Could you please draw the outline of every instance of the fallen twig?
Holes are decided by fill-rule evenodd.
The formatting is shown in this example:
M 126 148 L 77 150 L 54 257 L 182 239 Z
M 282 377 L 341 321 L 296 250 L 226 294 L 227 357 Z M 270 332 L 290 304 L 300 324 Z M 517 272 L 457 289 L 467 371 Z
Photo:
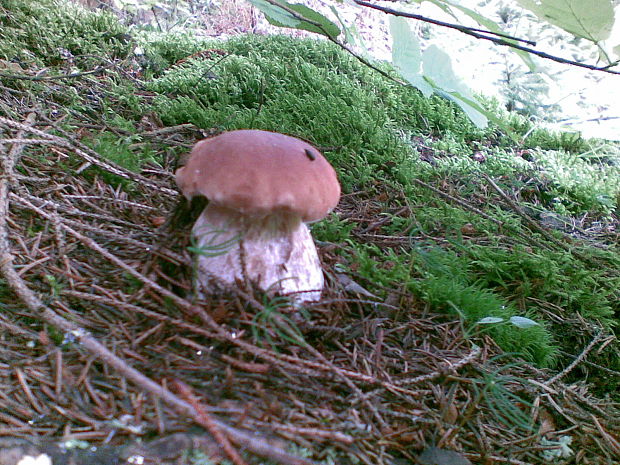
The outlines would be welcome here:
M 575 368 L 587 355 L 592 349 L 599 341 L 603 335 L 603 331 L 599 331 L 590 342 L 578 356 L 563 370 L 548 380 L 543 384 L 550 386 L 563 377 Z
M 226 454 L 235 465 L 247 465 L 239 454 L 232 446 L 225 435 L 221 431 L 217 424 L 192 392 L 189 386 L 179 380 L 173 380 L 173 387 L 189 404 L 193 406 L 196 412 L 195 420 L 208 431 L 216 440 L 220 445 Z

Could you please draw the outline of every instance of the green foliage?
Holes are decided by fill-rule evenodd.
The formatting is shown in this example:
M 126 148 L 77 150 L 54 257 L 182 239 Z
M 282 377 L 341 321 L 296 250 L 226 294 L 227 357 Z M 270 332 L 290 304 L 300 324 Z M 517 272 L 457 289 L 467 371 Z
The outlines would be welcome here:
M 278 6 L 264 0 L 249 0 L 252 4 L 264 13 L 270 23 L 277 26 L 293 28 L 318 33 L 329 37 L 336 38 L 340 33 L 339 27 L 319 13 L 304 5 L 293 3 L 291 4 L 283 0 L 277 0 Z
M 579 314 L 589 320 L 597 321 L 605 327 L 610 328 L 616 324 L 614 309 L 618 312 L 618 289 L 620 289 L 620 276 L 608 276 L 608 270 L 594 270 L 576 266 L 574 256 L 565 252 L 553 252 L 544 250 L 534 251 L 519 247 L 508 250 L 496 249 L 484 247 L 467 247 L 466 252 L 469 256 L 468 264 L 472 273 L 476 278 L 477 285 L 490 289 L 495 289 L 525 306 L 529 302 L 550 302 L 572 315 Z
M 563 132 L 552 132 L 541 129 L 537 129 L 532 131 L 524 141 L 524 146 L 528 148 L 539 148 L 545 150 L 556 150 L 561 149 L 570 153 L 578 153 L 587 151 L 589 147 L 588 143 L 581 137 L 579 133 Z M 530 132 L 527 128 L 524 132 Z
M 505 351 L 521 353 L 527 359 L 543 366 L 552 365 L 557 355 L 557 350 L 554 346 L 551 335 L 544 326 L 537 326 L 522 328 L 512 325 L 492 325 L 481 327 L 477 323 L 485 317 L 495 317 L 507 320 L 515 316 L 523 316 L 538 320 L 532 311 L 519 312 L 514 304 L 492 291 L 493 287 L 483 285 L 479 282 L 474 282 L 475 274 L 470 269 L 471 261 L 434 248 L 425 250 L 420 248 L 411 258 L 424 279 L 412 282 L 413 287 L 424 296 L 426 301 L 436 310 L 445 311 L 456 311 L 462 318 L 468 332 L 481 333 L 488 332 Z
M 94 150 L 108 159 L 131 171 L 138 172 L 142 165 L 147 162 L 151 162 L 155 161 L 155 154 L 147 148 L 143 148 L 140 150 L 135 150 L 130 146 L 140 140 L 138 136 L 128 136 L 124 139 L 120 139 L 114 134 L 107 133 L 99 135 L 91 142 Z
M 430 0 L 433 4 L 440 6 L 443 4 L 455 9 L 467 15 L 475 21 L 485 29 L 497 33 L 504 34 L 508 32 L 495 22 L 483 16 L 474 10 L 460 4 L 460 2 L 452 0 Z M 530 71 L 534 72 L 537 67 L 531 55 L 527 52 L 515 49 L 510 50 L 516 53 L 527 66 Z M 503 4 L 503 8 L 509 8 L 510 3 Z M 506 39 L 510 42 L 512 40 Z
M 519 4 L 533 12 L 540 18 L 553 24 L 567 31 L 576 36 L 584 38 L 596 43 L 608 38 L 614 25 L 614 5 L 612 0 L 592 0 L 585 2 L 578 0 L 517 0 Z
M 474 388 L 477 392 L 476 405 L 479 401 L 488 408 L 493 416 L 508 428 L 512 430 L 521 430 L 526 433 L 532 433 L 534 429 L 529 411 L 534 407 L 532 403 L 515 393 L 515 386 L 519 386 L 523 384 L 523 380 L 513 376 L 504 374 L 501 372 L 515 365 L 508 363 L 502 363 L 500 368 L 491 372 L 484 372 L 482 379 L 472 379 Z M 497 356 L 494 361 L 499 361 Z
M 278 296 L 272 298 L 265 296 L 263 300 L 263 307 L 261 311 L 256 314 L 253 320 L 252 331 L 255 340 L 260 346 L 264 340 L 270 345 L 273 350 L 278 351 L 277 346 L 282 342 L 287 342 L 294 345 L 303 346 L 307 345 L 302 333 L 292 319 L 280 311 L 291 307 L 291 303 L 286 297 Z M 299 309 L 302 315 L 306 316 L 303 309 Z M 277 335 L 277 342 L 272 336 Z
M 415 87 L 421 91 L 424 96 L 429 97 L 433 91 L 432 87 L 424 78 L 422 74 L 422 54 L 419 43 L 415 35 L 412 33 L 406 20 L 402 18 L 395 17 L 390 19 L 390 31 L 393 38 L 392 59 L 393 64 L 401 73 L 404 78 Z
M 147 162 L 157 163 L 157 156 L 153 150 L 147 145 L 143 145 L 137 149 L 131 146 L 139 142 L 140 138 L 134 135 L 129 135 L 120 139 L 115 133 L 104 133 L 91 140 L 85 138 L 84 142 L 105 158 L 133 172 L 139 172 L 141 168 Z M 127 190 L 131 189 L 132 181 L 110 173 L 95 166 L 88 168 L 88 173 L 95 173 L 100 176 L 107 182 L 113 185 L 123 185 Z M 133 129 L 132 126 L 126 123 L 122 123 L 120 119 L 116 119 L 117 124 L 121 124 L 125 127 Z
M 467 88 L 453 72 L 450 56 L 433 44 L 421 52 L 420 45 L 415 36 L 409 29 L 407 21 L 399 17 L 390 17 L 391 32 L 393 39 L 393 62 L 407 80 L 427 97 L 436 92 L 440 95 L 453 101 L 460 106 L 475 125 L 481 128 L 486 127 L 491 114 L 475 104 L 474 97 Z
M 533 155 L 539 168 L 544 173 L 544 177 L 552 182 L 550 190 L 550 195 L 557 199 L 553 208 L 561 214 L 579 214 L 586 211 L 597 211 L 609 215 L 618 205 L 616 198 L 620 190 L 620 166 L 614 166 L 594 164 L 578 156 L 558 150 L 550 150 L 548 151 L 534 151 Z
M 45 280 L 50 287 L 50 292 L 52 297 L 55 298 L 59 297 L 65 287 L 66 286 L 53 275 L 47 274 L 43 276 Z
M 59 65 L 67 61 L 67 54 L 74 57 L 85 55 L 116 56 L 126 56 L 129 50 L 129 44 L 126 36 L 127 30 L 113 14 L 102 11 L 95 13 L 89 11 L 72 2 L 53 0 L 45 0 L 28 2 L 17 0 L 5 0 L 0 11 L 0 58 L 8 60 L 18 60 L 26 66 L 32 65 L 41 66 Z
M 191 245 L 186 249 L 196 257 L 202 256 L 205 257 L 213 257 L 223 255 L 227 253 L 238 244 L 241 238 L 240 233 L 232 237 L 227 237 L 228 235 L 226 230 L 210 230 L 201 235 L 200 245 L 192 235 L 191 241 Z M 221 237 L 223 234 L 224 238 Z
M 138 45 L 138 53 L 143 65 L 147 77 L 159 76 L 165 69 L 180 60 L 215 45 L 212 41 L 208 41 L 204 39 L 197 38 L 194 33 L 186 32 L 165 33 L 149 32 L 144 31 L 136 33 L 136 41 Z
M 345 220 L 341 220 L 336 214 L 332 214 L 320 222 L 312 224 L 311 226 L 312 236 L 321 240 L 336 243 L 343 243 L 350 237 L 351 232 L 355 225 Z

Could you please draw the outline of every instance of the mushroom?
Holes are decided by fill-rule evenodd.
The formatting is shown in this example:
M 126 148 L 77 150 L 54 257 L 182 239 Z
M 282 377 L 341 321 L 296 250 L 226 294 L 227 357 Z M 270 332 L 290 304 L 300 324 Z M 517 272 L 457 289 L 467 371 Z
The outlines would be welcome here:
M 306 223 L 314 222 L 323 218 L 337 205 L 340 195 L 340 187 L 334 169 L 318 150 L 308 143 L 288 135 L 259 130 L 235 130 L 197 142 L 184 166 L 175 171 L 176 182 L 183 195 L 189 200 L 196 196 L 205 196 L 209 202 L 192 228 L 192 235 L 197 247 L 195 285 L 199 296 L 232 288 L 238 281 L 251 283 L 270 294 L 288 295 L 295 304 L 319 300 L 325 282 L 316 248 Z

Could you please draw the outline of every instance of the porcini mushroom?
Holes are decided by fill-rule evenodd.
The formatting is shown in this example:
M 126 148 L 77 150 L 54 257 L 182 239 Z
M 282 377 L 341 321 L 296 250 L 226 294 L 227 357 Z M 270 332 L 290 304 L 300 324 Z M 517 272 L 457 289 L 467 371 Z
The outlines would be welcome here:
M 183 195 L 189 200 L 196 196 L 205 196 L 209 202 L 194 225 L 192 235 L 198 248 L 204 251 L 196 257 L 195 285 L 199 296 L 233 287 L 239 281 L 252 283 L 264 291 L 286 295 L 296 304 L 320 299 L 324 279 L 316 248 L 306 223 L 317 221 L 325 217 L 337 204 L 340 196 L 340 187 L 334 169 L 318 150 L 308 143 L 288 135 L 259 130 L 234 130 L 198 142 L 194 147 L 185 166 L 176 171 L 176 182 Z

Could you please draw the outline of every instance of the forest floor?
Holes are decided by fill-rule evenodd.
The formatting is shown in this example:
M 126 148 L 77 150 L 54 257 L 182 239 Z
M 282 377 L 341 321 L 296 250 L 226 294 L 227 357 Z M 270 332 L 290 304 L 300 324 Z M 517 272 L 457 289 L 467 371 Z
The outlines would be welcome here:
M 470 126 L 460 113 L 441 99 L 426 100 L 383 79 L 327 44 L 249 37 L 209 44 L 159 36 L 142 56 L 113 17 L 13 0 L 0 15 L 0 24 L 14 35 L 10 39 L 0 35 L 0 465 L 15 465 L 25 456 L 51 456 L 54 464 L 617 464 L 620 459 L 619 346 L 613 321 L 618 318 L 618 215 L 612 188 L 619 179 L 612 150 L 607 164 L 590 165 L 570 151 L 584 150 L 583 141 L 544 133 L 518 146 L 491 128 L 486 133 Z M 313 228 L 328 284 L 322 300 L 300 311 L 243 285 L 233 294 L 202 301 L 192 297 L 191 221 L 179 215 L 181 200 L 174 183 L 174 169 L 195 141 L 238 126 L 282 130 L 312 140 L 335 164 L 345 192 L 333 216 Z M 592 177 L 587 187 L 571 185 L 551 168 L 551 161 L 563 164 L 557 173 L 572 173 L 577 168 Z M 402 102 L 421 107 L 419 120 L 403 111 Z M 22 17 L 36 18 L 50 28 L 24 24 Z

